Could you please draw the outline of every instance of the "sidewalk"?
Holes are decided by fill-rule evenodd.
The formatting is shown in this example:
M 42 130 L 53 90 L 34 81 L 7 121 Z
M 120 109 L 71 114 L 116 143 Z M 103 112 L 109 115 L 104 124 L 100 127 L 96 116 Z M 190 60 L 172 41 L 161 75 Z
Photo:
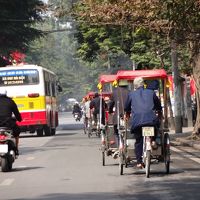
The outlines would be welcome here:
M 183 133 L 175 133 L 174 129 L 169 131 L 171 141 L 171 145 L 174 146 L 182 145 L 185 146 L 189 146 L 194 148 L 200 150 L 200 141 L 187 138 L 192 134 L 193 128 L 194 127 L 183 127 Z

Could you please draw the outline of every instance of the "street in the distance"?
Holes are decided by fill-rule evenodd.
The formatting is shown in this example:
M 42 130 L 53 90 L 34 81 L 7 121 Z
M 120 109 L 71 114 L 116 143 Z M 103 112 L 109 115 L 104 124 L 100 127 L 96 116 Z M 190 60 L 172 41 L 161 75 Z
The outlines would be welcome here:
M 94 135 L 90 139 L 84 134 L 82 121 L 77 123 L 70 112 L 64 112 L 59 114 L 59 119 L 60 123 L 55 136 L 47 137 L 37 137 L 36 135 L 22 134 L 20 141 L 20 155 L 14 164 L 11 172 L 6 173 L 0 172 L 0 200 L 34 200 L 38 199 L 61 200 L 98 200 L 102 199 L 107 200 L 135 200 L 140 199 L 147 200 L 164 199 L 168 200 L 183 199 L 195 200 L 200 198 L 199 186 L 200 182 L 199 155 L 198 151 L 190 147 L 175 146 L 171 147 L 171 164 L 169 176 L 165 174 L 165 168 L 163 163 L 153 163 L 151 166 L 151 173 L 150 178 L 145 178 L 145 170 L 139 170 L 132 166 L 124 169 L 124 175 L 119 174 L 118 160 L 111 157 L 106 157 L 106 166 L 102 166 L 100 145 L 101 143 L 100 138 Z

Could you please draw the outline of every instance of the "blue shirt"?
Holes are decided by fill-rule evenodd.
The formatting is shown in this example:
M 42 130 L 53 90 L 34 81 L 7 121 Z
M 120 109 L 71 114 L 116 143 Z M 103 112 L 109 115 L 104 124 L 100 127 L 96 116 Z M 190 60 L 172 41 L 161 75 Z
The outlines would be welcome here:
M 148 125 L 159 125 L 159 120 L 156 115 L 155 112 L 156 111 L 162 111 L 161 103 L 159 99 L 156 95 L 154 91 L 150 89 L 145 89 L 142 87 L 141 87 L 136 90 L 129 93 L 125 105 L 125 112 L 131 112 L 131 118 L 132 116 L 131 123 L 132 129 L 134 129 L 141 126 Z

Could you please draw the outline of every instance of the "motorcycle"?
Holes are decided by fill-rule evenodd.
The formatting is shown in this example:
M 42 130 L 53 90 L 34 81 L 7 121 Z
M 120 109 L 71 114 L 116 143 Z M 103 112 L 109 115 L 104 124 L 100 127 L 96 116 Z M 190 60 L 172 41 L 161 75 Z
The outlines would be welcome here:
M 15 140 L 12 134 L 12 130 L 10 128 L 6 127 L 0 127 L 0 159 L 1 171 L 3 172 L 7 172 L 12 170 L 12 166 L 16 158 L 16 145 Z
M 74 113 L 74 117 L 76 121 L 80 121 L 81 120 L 81 116 L 80 113 Z

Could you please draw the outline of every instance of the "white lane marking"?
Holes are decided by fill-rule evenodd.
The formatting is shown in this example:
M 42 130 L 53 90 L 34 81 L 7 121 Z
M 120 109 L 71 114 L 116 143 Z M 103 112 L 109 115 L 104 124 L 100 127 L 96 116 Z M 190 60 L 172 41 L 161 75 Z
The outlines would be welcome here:
M 196 157 L 188 157 L 187 155 L 188 158 L 198 163 L 200 163 L 200 158 Z M 172 151 L 180 153 L 181 152 L 185 152 L 181 150 L 171 146 L 170 148 Z
M 192 160 L 198 163 L 200 163 L 200 158 L 189 158 Z
M 34 160 L 36 158 L 34 157 L 27 157 L 26 160 Z
M 181 150 L 174 147 L 170 146 L 170 149 L 175 152 L 179 152 L 179 153 L 184 151 L 181 151 Z
M 20 169 L 21 168 L 27 168 L 27 166 L 23 165 L 25 166 L 18 166 L 16 167 Z
M 12 184 L 14 180 L 15 179 L 9 178 L 11 179 L 5 179 L 0 185 L 1 186 L 8 186 Z

